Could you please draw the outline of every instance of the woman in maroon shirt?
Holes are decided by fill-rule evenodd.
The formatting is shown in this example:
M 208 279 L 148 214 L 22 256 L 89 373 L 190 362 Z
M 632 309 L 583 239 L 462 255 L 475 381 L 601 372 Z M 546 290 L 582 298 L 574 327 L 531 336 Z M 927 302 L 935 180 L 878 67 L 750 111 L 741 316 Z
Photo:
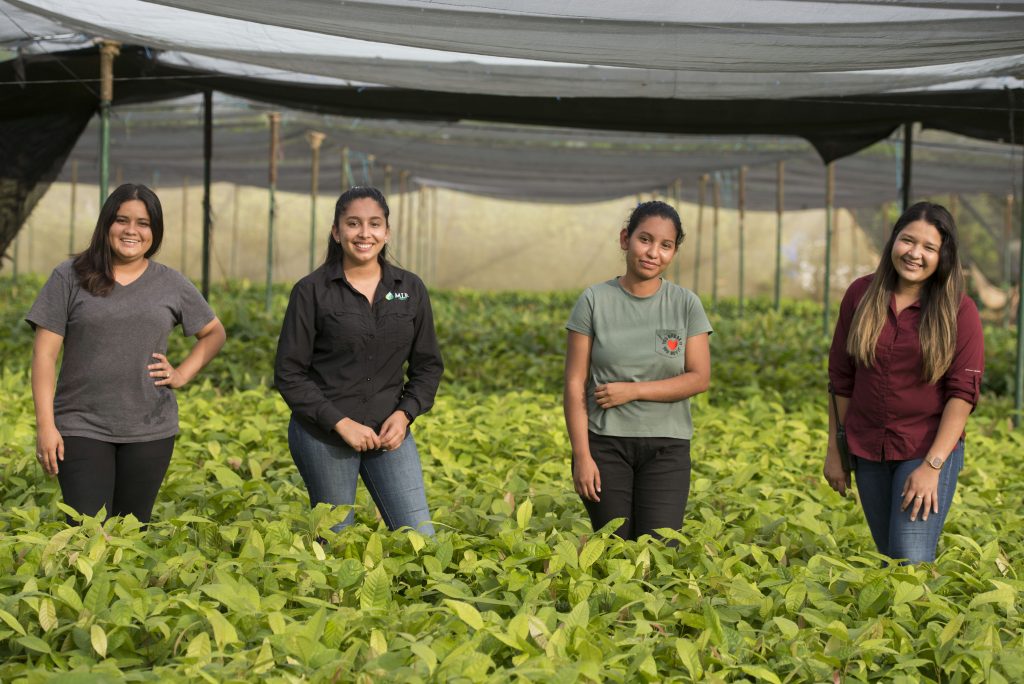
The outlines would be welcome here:
M 889 556 L 916 562 L 935 560 L 938 538 L 948 512 L 963 463 L 963 440 L 966 421 L 978 400 L 984 357 L 982 330 L 976 306 L 965 294 L 965 281 L 958 254 L 956 227 L 947 209 L 922 201 L 909 208 L 897 221 L 874 274 L 857 279 L 849 287 L 842 302 L 829 357 L 829 377 L 836 396 L 840 420 L 844 424 L 862 506 L 878 551 Z M 829 438 L 823 476 L 843 496 L 850 485 L 850 475 L 843 470 L 836 439 L 836 423 L 830 410 Z

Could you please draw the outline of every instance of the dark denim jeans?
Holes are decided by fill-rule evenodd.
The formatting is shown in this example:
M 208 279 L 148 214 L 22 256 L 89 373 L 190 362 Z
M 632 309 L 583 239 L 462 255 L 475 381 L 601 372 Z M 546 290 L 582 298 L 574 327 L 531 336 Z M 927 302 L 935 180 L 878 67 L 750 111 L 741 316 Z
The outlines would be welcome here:
M 904 511 L 900 510 L 904 484 L 912 472 L 923 463 L 922 459 L 903 461 L 872 461 L 856 458 L 855 475 L 861 504 L 878 551 L 892 558 L 905 559 L 911 563 L 930 562 L 935 559 L 938 540 L 951 505 L 959 473 L 963 467 L 964 445 L 960 440 L 941 470 L 938 484 L 939 512 L 930 514 L 926 521 L 919 514 L 914 522 L 910 520 L 912 505 Z
M 645 534 L 659 537 L 653 530 L 661 528 L 679 529 L 682 525 L 689 494 L 691 469 L 690 441 L 685 439 L 605 436 L 588 432 L 590 450 L 600 473 L 602 489 L 599 503 L 583 500 L 594 530 L 599 529 L 615 518 L 626 518 L 615 534 L 624 539 L 636 539 Z
M 350 505 L 354 503 L 358 478 L 361 476 L 385 523 L 392 530 L 407 526 L 429 536 L 435 535 L 426 501 L 420 459 L 411 430 L 399 447 L 391 451 L 358 452 L 347 445 L 339 446 L 324 443 L 313 437 L 293 418 L 289 425 L 289 448 L 309 493 L 311 507 L 321 502 L 336 505 Z M 332 528 L 336 533 L 354 522 L 354 513 L 350 512 L 346 518 Z

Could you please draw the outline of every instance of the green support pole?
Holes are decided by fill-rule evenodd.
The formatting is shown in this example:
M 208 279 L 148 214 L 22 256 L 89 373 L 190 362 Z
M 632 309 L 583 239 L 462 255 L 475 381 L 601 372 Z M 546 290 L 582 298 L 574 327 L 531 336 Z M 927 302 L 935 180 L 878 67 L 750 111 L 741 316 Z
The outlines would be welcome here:
M 311 198 L 310 221 L 309 272 L 314 271 L 316 243 L 317 204 L 319 177 L 319 160 L 320 148 L 325 137 L 324 133 L 316 131 L 309 131 L 306 136 L 311 148 Z
M 267 232 L 265 303 L 265 308 L 268 313 L 272 306 L 273 267 L 274 251 L 275 194 L 277 178 L 277 163 L 279 126 L 281 117 L 279 113 L 273 112 L 268 114 L 270 125 L 269 191 L 268 227 Z
M 110 109 L 113 97 L 113 60 L 119 53 L 120 44 L 113 41 L 103 41 L 100 47 L 101 92 L 100 99 L 100 148 L 99 152 L 100 174 L 100 206 L 104 203 L 109 193 L 109 169 Z
M 69 218 L 69 230 L 68 253 L 73 254 L 75 250 L 75 230 L 76 216 L 77 194 L 78 168 L 78 164 L 77 160 L 73 160 L 71 166 L 71 182 L 70 195 Z
M 712 302 L 713 308 L 717 308 L 718 294 L 718 261 L 719 251 L 718 247 L 719 225 L 720 191 L 720 175 L 716 172 L 713 183 L 713 219 L 712 242 Z
M 1019 429 L 1024 418 L 1024 173 L 1022 176 L 1021 201 L 1018 202 L 1018 209 L 1020 213 L 1020 238 L 1018 258 L 1018 300 L 1017 323 L 1017 351 L 1016 370 L 1014 426 Z
M 738 194 L 738 253 L 739 262 L 738 285 L 739 290 L 738 307 L 738 314 L 741 319 L 744 313 L 744 300 L 745 290 L 744 286 L 745 258 L 745 187 L 747 168 L 746 166 L 742 166 L 739 171 Z
M 211 90 L 205 90 L 203 94 L 204 112 L 204 143 L 203 213 L 202 258 L 201 290 L 204 298 L 209 302 L 210 290 L 210 256 L 212 240 L 212 214 L 211 191 L 212 161 L 213 107 Z
M 912 160 L 913 138 L 913 122 L 904 123 L 903 156 L 903 167 L 901 183 L 902 184 L 901 191 L 902 211 L 906 211 L 909 207 L 911 203 L 912 189 Z
M 777 164 L 777 220 L 775 266 L 774 301 L 774 308 L 778 311 L 781 307 L 781 283 L 782 261 L 782 240 L 784 205 L 784 161 L 779 160 Z
M 826 167 L 826 224 L 825 261 L 823 307 L 823 336 L 828 337 L 830 329 L 830 295 L 832 239 L 832 218 L 834 198 L 834 164 L 830 161 Z
M 344 147 L 342 151 L 342 159 L 341 164 L 342 168 L 341 172 L 342 184 L 341 192 L 343 193 L 352 187 L 352 176 L 349 157 L 350 155 L 348 147 Z

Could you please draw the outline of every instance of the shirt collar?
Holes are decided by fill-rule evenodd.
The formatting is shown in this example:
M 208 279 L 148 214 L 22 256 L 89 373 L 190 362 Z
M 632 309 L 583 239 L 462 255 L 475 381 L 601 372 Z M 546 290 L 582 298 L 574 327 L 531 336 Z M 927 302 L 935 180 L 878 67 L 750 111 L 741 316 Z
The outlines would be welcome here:
M 395 285 L 403 281 L 402 271 L 388 262 L 382 264 L 381 283 L 385 285 L 386 290 L 393 290 Z M 327 263 L 325 266 L 325 272 L 328 280 L 343 280 L 347 282 L 344 273 L 341 260 L 339 259 Z

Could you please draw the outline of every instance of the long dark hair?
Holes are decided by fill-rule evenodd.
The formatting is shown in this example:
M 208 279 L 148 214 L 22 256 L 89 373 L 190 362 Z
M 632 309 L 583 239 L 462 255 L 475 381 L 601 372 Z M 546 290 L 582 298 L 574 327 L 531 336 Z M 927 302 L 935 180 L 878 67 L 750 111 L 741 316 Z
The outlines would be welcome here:
M 386 225 L 390 229 L 389 217 L 390 211 L 385 196 L 378 188 L 367 186 L 355 186 L 342 193 L 336 203 L 332 228 L 337 226 L 341 217 L 353 201 L 360 199 L 372 199 L 381 207 Z M 336 261 L 340 263 L 343 259 L 344 254 L 341 245 L 334 240 L 333 233 L 328 236 L 328 244 L 325 264 Z M 383 265 L 387 263 L 387 245 L 384 244 L 377 258 L 379 263 Z
M 646 219 L 655 216 L 669 220 L 674 224 L 676 233 L 675 242 L 677 249 L 681 244 L 685 236 L 678 212 L 670 205 L 664 202 L 656 200 L 638 203 L 631 213 L 625 227 L 627 238 L 632 236 L 639 225 Z
M 898 219 L 884 248 L 874 276 L 855 312 L 847 342 L 847 351 L 863 365 L 873 367 L 878 339 L 886 320 L 889 304 L 898 281 L 898 274 L 892 262 L 892 250 L 897 237 L 904 227 L 920 219 L 936 228 L 942 239 L 936 271 L 924 282 L 920 295 L 921 317 L 919 325 L 919 337 L 923 360 L 922 374 L 924 382 L 935 383 L 945 374 L 951 364 L 957 341 L 957 315 L 965 290 L 965 279 L 959 256 L 957 230 L 952 216 L 943 206 L 928 202 L 920 202 L 908 208 Z
M 116 219 L 117 213 L 123 203 L 133 200 L 142 201 L 149 215 L 150 228 L 152 235 L 152 243 L 144 256 L 148 258 L 157 253 L 161 245 L 164 231 L 162 208 L 157 195 L 149 188 L 140 184 L 123 184 L 114 190 L 108 197 L 102 207 L 88 248 L 74 256 L 73 267 L 82 288 L 94 296 L 106 296 L 112 291 L 114 283 L 112 251 L 109 242 L 109 232 Z

